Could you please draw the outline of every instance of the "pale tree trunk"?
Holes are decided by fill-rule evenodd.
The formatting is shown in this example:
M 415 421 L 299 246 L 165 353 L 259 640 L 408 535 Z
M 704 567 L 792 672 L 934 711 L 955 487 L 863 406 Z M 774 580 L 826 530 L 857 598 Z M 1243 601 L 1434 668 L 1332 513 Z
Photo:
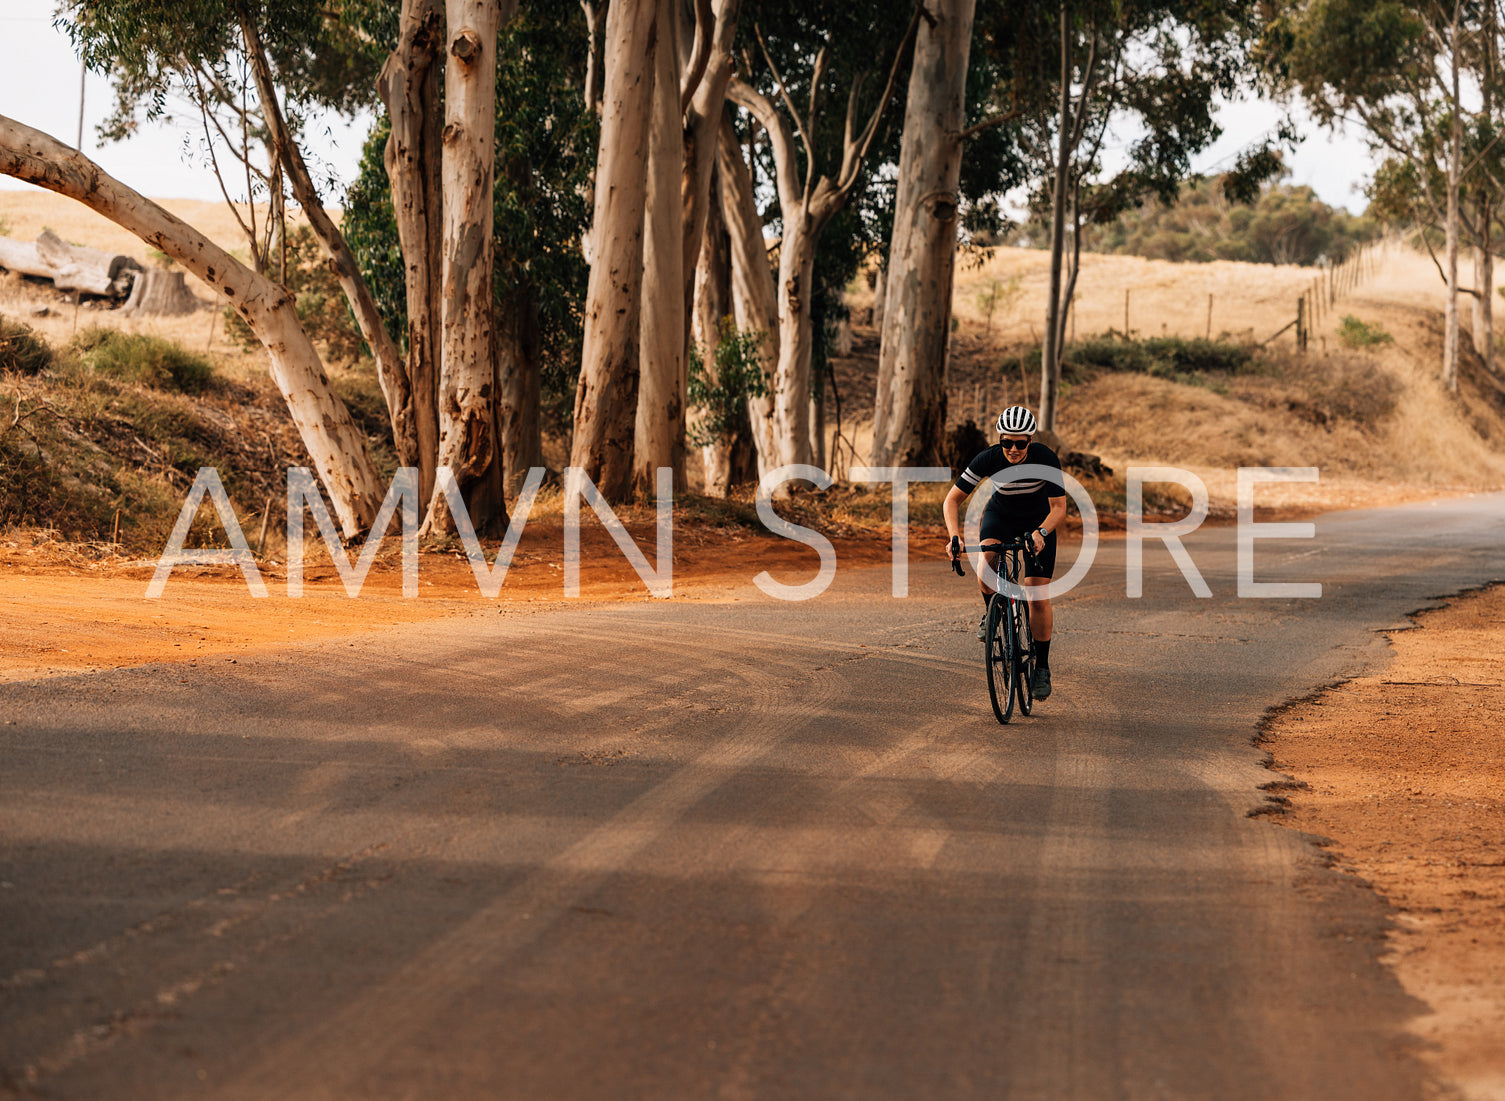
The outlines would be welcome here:
M 1455 0 L 1451 35 L 1452 119 L 1448 158 L 1445 233 L 1446 290 L 1444 332 L 1443 383 L 1449 391 L 1457 391 L 1459 339 L 1458 289 L 1459 203 L 1462 130 L 1460 88 L 1459 39 L 1460 2 Z
M 1475 345 L 1483 359 L 1486 368 L 1492 375 L 1495 365 L 1494 343 L 1493 302 L 1494 289 L 1493 281 L 1492 228 L 1489 221 L 1493 216 L 1493 204 L 1487 199 L 1481 204 L 1482 246 L 1478 254 L 1478 282 L 1479 298 L 1475 310 Z
M 647 197 L 646 160 L 656 44 L 653 29 L 656 0 L 613 0 L 607 11 L 604 54 L 605 84 L 591 236 L 593 254 L 584 316 L 582 362 L 576 396 L 570 465 L 581 469 L 609 502 L 623 501 L 630 495 L 633 469 L 633 440 L 639 380 L 639 313 L 642 282 L 644 211 Z
M 725 111 L 726 94 L 734 66 L 733 54 L 740 0 L 697 0 L 697 37 L 681 95 L 687 103 L 683 131 L 684 155 L 681 188 L 684 226 L 683 253 L 686 310 L 693 309 L 695 272 L 711 206 L 717 201 L 712 196 L 712 179 L 718 156 L 719 136 Z M 704 54 L 704 69 L 693 84 L 688 83 L 700 66 L 697 60 Z M 705 20 L 711 21 L 707 34 Z
M 947 350 L 949 346 L 965 92 L 975 0 L 932 0 L 929 9 L 934 20 L 918 27 L 907 100 L 893 232 L 885 290 L 871 462 L 878 466 L 931 464 L 938 461 L 945 440 Z
M 650 491 L 657 467 L 671 465 L 679 482 L 684 478 L 689 312 L 693 305 L 694 272 L 705 227 L 716 134 L 731 72 L 738 0 L 696 0 L 693 28 L 680 19 L 681 0 L 658 0 L 658 54 L 655 68 L 648 176 L 648 200 L 645 216 L 643 310 L 641 317 L 641 382 L 635 434 L 635 485 Z M 676 285 L 680 303 L 673 303 Z
M 1060 346 L 1059 341 L 1066 196 L 1071 165 L 1070 31 L 1065 5 L 1061 4 L 1058 142 L 1052 193 L 1051 259 L 1038 417 L 1039 427 L 1054 432 L 1060 372 Z
M 400 427 L 399 456 L 409 450 L 420 473 L 420 498 L 427 502 L 434 491 L 438 441 L 437 395 L 440 354 L 439 308 L 441 287 L 440 236 L 442 227 L 440 79 L 444 21 L 441 0 L 403 0 L 399 44 L 385 63 L 377 87 L 386 106 L 391 127 L 384 158 L 404 265 L 407 324 L 407 376 L 410 388 L 410 412 L 401 422 L 394 420 L 394 437 Z
M 720 384 L 716 357 L 720 340 L 722 319 L 732 315 L 730 242 L 721 208 L 718 173 L 713 173 L 713 186 L 708 198 L 707 215 L 703 229 L 702 244 L 695 271 L 693 305 L 691 323 L 693 344 L 700 350 L 702 372 L 709 386 Z M 732 455 L 737 436 L 725 433 L 700 446 L 706 496 L 726 497 L 732 479 Z M 692 406 L 687 413 L 687 425 L 692 430 L 704 427 L 705 413 Z
M 776 285 L 767 252 L 750 173 L 729 115 L 725 117 L 719 132 L 717 164 L 722 213 L 726 222 L 730 252 L 732 310 L 737 328 L 761 334 L 761 362 L 768 394 L 748 399 L 748 409 L 759 478 L 779 465 L 773 426 L 772 376 L 780 342 Z
M 781 241 L 778 286 L 779 354 L 773 379 L 773 428 L 778 447 L 778 465 L 813 464 L 811 401 L 812 397 L 811 358 L 813 332 L 809 314 L 816 242 L 825 220 L 817 225 L 799 206 L 786 210 L 784 224 L 785 233 Z
M 294 195 L 329 258 L 330 264 L 375 361 L 379 383 L 384 394 L 400 465 L 413 465 L 417 454 L 411 422 L 412 399 L 406 369 L 397 346 L 386 329 L 354 255 L 337 226 L 325 210 L 299 148 L 287 124 L 280 105 L 267 56 L 253 20 L 243 14 L 241 28 L 264 119 L 275 154 L 273 180 L 280 195 L 282 174 L 286 175 Z M 280 198 L 277 217 L 282 224 L 278 236 L 285 236 L 285 215 L 280 211 Z M 277 266 L 284 270 L 285 243 L 278 251 Z
M 492 277 L 496 49 L 499 26 L 515 12 L 516 0 L 447 0 L 448 52 L 445 74 L 445 120 L 443 150 L 442 353 L 440 381 L 438 466 L 451 469 L 476 529 L 494 529 L 506 523 L 501 471 L 501 446 L 496 434 L 498 377 L 493 330 Z M 456 528 L 446 494 L 437 489 L 431 496 L 423 532 L 450 532 Z
M 685 382 L 684 221 L 681 197 L 681 177 L 685 155 L 680 106 L 680 67 L 676 51 L 679 0 L 656 0 L 655 27 L 656 52 L 653 73 L 644 225 L 639 344 L 640 379 L 634 433 L 634 490 L 650 494 L 656 484 L 656 471 L 663 466 L 674 469 L 676 483 L 683 484 Z
M 594 112 L 599 120 L 603 111 L 601 63 L 602 42 L 606 0 L 579 0 L 586 19 L 588 44 L 586 72 L 583 87 L 583 98 L 586 107 Z M 581 234 L 580 245 L 582 257 L 588 267 L 593 267 L 595 256 L 591 226 Z M 581 197 L 593 203 L 595 174 L 593 170 L 579 190 Z
M 268 350 L 272 374 L 333 505 L 345 536 L 354 537 L 371 526 L 384 495 L 363 436 L 327 380 L 318 354 L 299 324 L 292 299 L 283 288 L 252 271 L 187 224 L 106 174 L 96 163 L 45 134 L 0 115 L 0 172 L 79 201 L 169 256 L 228 300 Z

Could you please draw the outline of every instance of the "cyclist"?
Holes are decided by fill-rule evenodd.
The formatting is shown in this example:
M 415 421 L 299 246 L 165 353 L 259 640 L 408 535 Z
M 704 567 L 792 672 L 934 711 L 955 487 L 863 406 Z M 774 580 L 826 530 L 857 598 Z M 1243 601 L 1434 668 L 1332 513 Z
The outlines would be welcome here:
M 982 545 L 1028 536 L 1033 556 L 1025 555 L 1022 584 L 1031 588 L 1047 585 L 1054 574 L 1057 532 L 1066 515 L 1065 487 L 1058 475 L 1047 474 L 1043 477 L 1032 476 L 1000 485 L 987 504 L 981 522 Z M 960 504 L 981 482 L 1014 466 L 1028 465 L 1061 471 L 1060 459 L 1050 447 L 1032 439 L 1038 427 L 1034 415 L 1024 406 L 1010 406 L 998 416 L 995 426 L 1001 442 L 976 455 L 957 479 L 944 501 L 943 512 L 949 536 L 948 553 L 956 560 L 961 537 Z M 1037 658 L 1031 690 L 1034 699 L 1045 699 L 1051 692 L 1049 653 L 1053 629 L 1053 613 L 1050 600 L 1041 594 L 1030 601 L 1030 622 Z M 979 572 L 978 581 L 986 611 L 977 631 L 979 639 L 985 638 L 987 602 L 993 593 Z M 992 568 L 997 569 L 997 553 L 984 555 Z

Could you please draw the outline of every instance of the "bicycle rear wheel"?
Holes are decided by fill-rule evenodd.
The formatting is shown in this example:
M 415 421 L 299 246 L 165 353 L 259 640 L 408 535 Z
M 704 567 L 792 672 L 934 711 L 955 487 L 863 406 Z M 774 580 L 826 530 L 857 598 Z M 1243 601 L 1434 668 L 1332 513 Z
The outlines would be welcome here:
M 984 656 L 991 702 L 997 721 L 1001 724 L 1009 723 L 1015 704 L 1016 688 L 1012 624 L 1005 597 L 996 593 L 989 601 Z
M 1020 598 L 1011 602 L 1014 610 L 1014 636 L 1016 640 L 1014 648 L 1014 668 L 1018 683 L 1018 703 L 1021 714 L 1030 715 L 1033 702 L 1032 687 L 1036 664 L 1035 649 L 1031 632 L 1029 602 Z

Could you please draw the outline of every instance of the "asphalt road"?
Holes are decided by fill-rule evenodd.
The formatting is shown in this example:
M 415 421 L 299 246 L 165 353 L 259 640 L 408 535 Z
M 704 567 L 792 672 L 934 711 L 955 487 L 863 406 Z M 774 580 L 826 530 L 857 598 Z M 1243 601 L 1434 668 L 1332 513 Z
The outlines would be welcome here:
M 479 615 L 247 660 L 162 665 L 0 688 L 0 1095 L 76 1098 L 1414 1098 L 1428 1087 L 1402 1026 L 1421 1009 L 1378 963 L 1387 912 L 1368 890 L 1328 868 L 1312 841 L 1254 816 L 1272 779 L 1252 738 L 1266 708 L 1385 660 L 1380 630 L 1441 595 L 1505 575 L 1505 497 L 1321 517 L 1316 539 L 1256 544 L 1256 579 L 1322 582 L 1321 599 L 1237 599 L 1233 528 L 1194 534 L 1186 543 L 1214 596 L 1197 600 L 1163 549 L 1147 549 L 1144 597 L 1124 597 L 1124 544 L 1106 541 L 1086 582 L 1059 602 L 1054 696 L 1005 729 L 992 719 L 978 653 L 974 585 L 917 556 L 907 600 L 890 599 L 887 570 L 846 571 L 814 602 L 686 599 Z

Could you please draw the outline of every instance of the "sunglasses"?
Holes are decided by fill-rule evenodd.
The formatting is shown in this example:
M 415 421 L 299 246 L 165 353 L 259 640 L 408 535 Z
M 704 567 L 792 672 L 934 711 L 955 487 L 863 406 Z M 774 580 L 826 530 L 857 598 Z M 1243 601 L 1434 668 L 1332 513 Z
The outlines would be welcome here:
M 1019 450 L 1026 449 L 1030 443 L 1029 439 L 1020 440 L 1012 439 L 1001 439 L 1001 447 L 1007 450 Z

